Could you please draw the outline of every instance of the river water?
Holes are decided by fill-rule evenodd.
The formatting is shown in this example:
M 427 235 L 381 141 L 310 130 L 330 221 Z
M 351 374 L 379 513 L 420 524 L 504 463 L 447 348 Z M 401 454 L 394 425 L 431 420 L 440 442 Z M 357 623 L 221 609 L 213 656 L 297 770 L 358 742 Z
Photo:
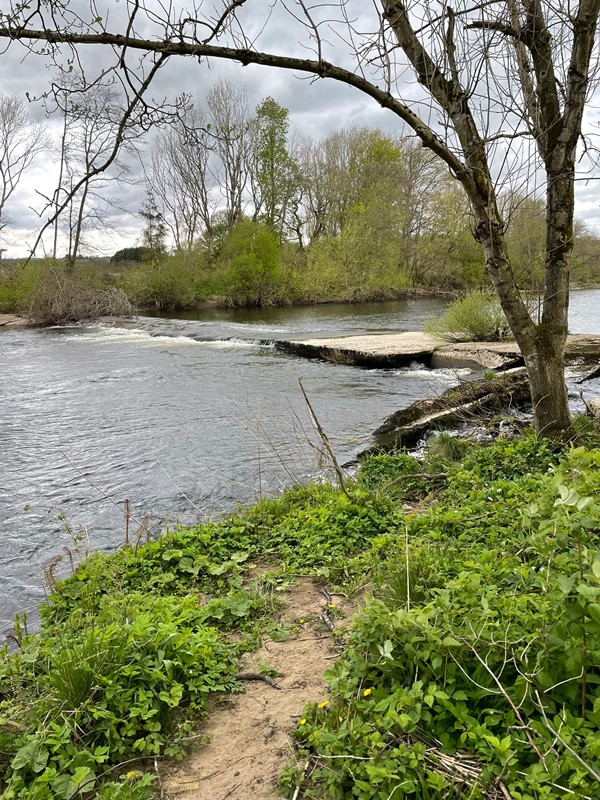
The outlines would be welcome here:
M 147 515 L 153 532 L 177 521 L 192 524 L 319 472 L 320 466 L 313 444 L 316 440 L 297 382 L 300 377 L 341 462 L 349 459 L 369 442 L 370 434 L 389 414 L 419 398 L 439 393 L 458 381 L 467 371 L 425 370 L 417 365 L 404 369 L 370 370 L 299 359 L 258 343 L 265 340 L 420 330 L 428 318 L 443 311 L 444 301 L 434 298 L 352 306 L 340 305 L 244 311 L 208 310 L 166 319 L 139 317 L 134 329 L 96 326 L 0 331 L 0 357 L 2 365 L 0 443 L 3 463 L 0 478 L 0 632 L 9 626 L 15 612 L 26 609 L 33 613 L 45 595 L 42 566 L 55 555 L 64 556 L 55 573 L 61 577 L 69 571 L 67 552 L 79 544 L 107 550 L 118 546 L 124 539 L 123 501 L 128 498 L 136 521 Z M 573 332 L 600 332 L 600 289 L 572 294 L 571 328 Z

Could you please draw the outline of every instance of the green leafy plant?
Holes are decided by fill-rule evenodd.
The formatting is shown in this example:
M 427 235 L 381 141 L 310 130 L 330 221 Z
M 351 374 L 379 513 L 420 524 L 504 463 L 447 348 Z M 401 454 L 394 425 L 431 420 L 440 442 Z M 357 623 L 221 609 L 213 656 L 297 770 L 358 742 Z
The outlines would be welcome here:
M 442 316 L 431 319 L 426 326 L 426 331 L 451 341 L 496 341 L 510 337 L 510 329 L 503 312 L 496 297 L 490 290 L 478 288 L 470 290 L 452 302 Z

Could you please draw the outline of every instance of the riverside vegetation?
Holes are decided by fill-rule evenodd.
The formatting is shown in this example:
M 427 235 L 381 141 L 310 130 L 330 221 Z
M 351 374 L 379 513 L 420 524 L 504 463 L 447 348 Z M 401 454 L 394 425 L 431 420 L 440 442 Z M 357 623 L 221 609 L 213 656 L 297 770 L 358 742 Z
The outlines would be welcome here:
M 159 138 L 152 155 L 146 202 L 139 215 L 144 225 L 138 246 L 119 250 L 110 260 L 81 258 L 84 231 L 69 233 L 69 251 L 65 258 L 40 259 L 24 264 L 4 261 L 0 266 L 0 312 L 23 313 L 41 324 L 67 322 L 101 313 L 121 313 L 129 307 L 164 309 L 193 308 L 209 300 L 224 306 L 257 306 L 394 299 L 415 291 L 464 291 L 489 284 L 480 247 L 474 238 L 462 191 L 437 160 L 411 139 L 364 127 L 336 130 L 318 142 L 290 137 L 288 111 L 268 97 L 250 115 L 245 98 L 237 96 L 230 86 L 220 85 L 202 116 L 192 103 L 185 118 Z M 510 193 L 502 196 L 508 250 L 519 288 L 535 294 L 543 284 L 545 236 L 544 202 Z M 577 285 L 597 285 L 599 239 L 579 221 L 575 227 L 570 279 Z M 226 179 L 232 168 L 229 150 L 207 145 L 200 135 L 205 115 L 218 144 L 220 109 L 224 103 L 231 113 L 245 115 L 238 125 L 235 192 Z M 223 207 L 214 206 L 214 195 L 223 197 Z M 74 214 L 79 224 L 88 217 Z
M 4 800 L 97 797 L 107 800 L 144 800 L 152 795 L 152 760 L 159 755 L 180 759 L 214 696 L 241 689 L 236 673 L 239 654 L 257 647 L 260 638 L 291 635 L 272 620 L 286 584 L 302 573 L 348 594 L 366 585 L 369 592 L 342 653 L 327 674 L 330 701 L 306 708 L 294 732 L 298 750 L 280 781 L 286 797 L 374 800 L 459 797 L 525 800 L 597 797 L 600 778 L 600 511 L 600 439 L 584 420 L 576 420 L 580 441 L 562 448 L 529 432 L 482 446 L 437 439 L 422 462 L 404 453 L 368 456 L 346 493 L 329 484 L 298 487 L 217 522 L 168 531 L 155 541 L 88 556 L 67 580 L 57 582 L 42 612 L 40 632 L 28 634 L 25 618 L 16 619 L 12 648 L 4 647 L 0 669 L 0 783 Z M 257 563 L 271 570 L 254 578 Z

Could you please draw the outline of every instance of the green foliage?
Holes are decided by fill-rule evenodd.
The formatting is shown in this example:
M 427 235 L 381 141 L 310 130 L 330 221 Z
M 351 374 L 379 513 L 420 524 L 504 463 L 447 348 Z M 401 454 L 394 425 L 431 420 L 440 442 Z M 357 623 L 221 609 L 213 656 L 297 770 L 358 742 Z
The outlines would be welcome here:
M 431 333 L 452 341 L 497 341 L 510 335 L 510 330 L 496 296 L 487 289 L 473 289 L 451 303 L 445 313 L 440 317 L 429 321 L 425 329 Z
M 258 200 L 260 212 L 259 220 L 275 231 L 282 237 L 287 208 L 296 189 L 298 181 L 298 169 L 287 149 L 287 139 L 289 127 L 289 110 L 279 105 L 272 97 L 266 97 L 256 109 L 255 127 L 256 131 L 255 153 L 256 165 L 256 180 L 259 196 Z
M 244 220 L 236 225 L 225 238 L 221 252 L 222 263 L 225 271 L 225 283 L 230 303 L 234 305 L 265 305 L 272 301 L 275 293 L 279 271 L 279 243 L 278 238 L 270 226 L 249 220 Z
M 430 488 L 430 484 L 422 478 L 423 466 L 415 457 L 402 453 L 386 454 L 370 455 L 362 460 L 357 478 L 358 484 L 371 491 L 376 491 L 398 500 L 418 497 L 422 497 Z M 418 477 L 411 478 L 416 472 Z
M 131 263 L 137 263 L 151 261 L 154 255 L 153 251 L 150 247 L 139 246 L 135 247 L 129 247 L 118 250 L 111 258 L 111 262 L 117 265 Z
M 118 775 L 118 763 L 160 753 L 180 757 L 192 723 L 206 712 L 206 700 L 212 693 L 237 689 L 235 678 L 237 657 L 266 629 L 276 638 L 284 634 L 272 621 L 282 606 L 273 584 L 266 576 L 252 581 L 253 559 L 273 559 L 282 575 L 311 573 L 342 581 L 347 577 L 347 557 L 360 554 L 368 540 L 383 536 L 396 517 L 394 506 L 358 490 L 349 498 L 329 485 L 296 489 L 217 523 L 173 531 L 143 546 L 124 548 L 113 554 L 95 553 L 85 560 L 71 577 L 58 583 L 42 613 L 42 631 L 34 636 L 21 636 L 21 648 L 14 654 L 5 649 L 0 664 L 0 721 L 10 719 L 15 726 L 0 730 L 0 764 L 7 799 L 75 797 L 90 791 L 106 792 L 106 797 L 145 797 L 146 786 L 126 777 L 105 786 L 108 772 Z M 223 634 L 234 628 L 239 634 L 233 641 Z
M 458 754 L 467 753 L 481 765 L 477 784 L 462 788 L 458 795 L 483 799 L 500 775 L 511 797 L 521 800 L 538 800 L 571 796 L 596 796 L 600 761 L 599 706 L 600 642 L 600 551 L 595 540 L 600 522 L 600 452 L 579 447 L 561 455 L 550 444 L 528 435 L 518 440 L 499 440 L 490 447 L 472 448 L 463 466 L 451 469 L 448 487 L 426 512 L 409 517 L 398 536 L 375 541 L 361 561 L 373 580 L 374 596 L 358 617 L 345 653 L 329 672 L 330 698 L 328 705 L 308 708 L 296 732 L 301 760 L 312 759 L 311 781 L 303 786 L 305 797 L 332 798 L 350 796 L 368 800 L 391 797 L 451 797 L 450 771 L 441 768 L 441 753 L 449 766 Z M 288 770 L 282 780 L 292 796 L 297 777 Z
M 209 694 L 235 688 L 236 656 L 241 647 L 226 643 L 218 629 L 205 622 L 210 614 L 202 609 L 194 598 L 154 597 L 150 594 L 131 593 L 124 597 L 117 592 L 104 596 L 94 617 L 74 613 L 60 625 L 46 626 L 38 636 L 26 638 L 16 654 L 5 652 L 0 673 L 0 717 L 19 718 L 27 732 L 7 736 L 2 749 L 11 756 L 6 775 L 7 797 L 73 797 L 102 785 L 97 773 L 105 774 L 109 765 L 162 752 L 176 756 L 182 754 L 181 739 L 189 729 L 189 720 L 204 713 Z M 147 796 L 145 792 L 120 790 L 123 796 Z
M 372 596 L 356 620 L 345 652 L 329 671 L 330 700 L 306 711 L 296 731 L 300 763 L 313 763 L 303 787 L 304 797 L 385 800 L 391 796 L 444 799 L 466 796 L 482 799 L 500 775 L 514 800 L 557 800 L 569 792 L 593 798 L 596 788 L 590 770 L 600 771 L 600 551 L 596 542 L 600 521 L 600 451 L 579 446 L 565 452 L 529 432 L 516 439 L 498 438 L 492 445 L 471 447 L 459 463 L 446 457 L 445 487 L 418 513 L 404 513 L 390 497 L 390 481 L 413 481 L 439 454 L 420 462 L 402 453 L 366 457 L 348 497 L 330 485 L 300 487 L 215 523 L 174 530 L 150 543 L 88 558 L 69 579 L 59 582 L 43 611 L 41 632 L 30 637 L 20 628 L 20 649 L 1 653 L 0 669 L 0 784 L 5 800 L 51 800 L 93 795 L 112 800 L 146 800 L 151 790 L 143 759 L 159 753 L 181 757 L 185 738 L 215 692 L 236 689 L 236 658 L 267 630 L 277 639 L 288 635 L 272 620 L 281 608 L 276 584 L 296 574 L 311 574 L 347 588 L 369 583 Z M 439 768 L 462 752 L 482 769 L 476 786 L 453 786 L 448 770 Z M 251 580 L 256 563 L 273 563 L 273 573 Z M 292 797 L 299 777 L 287 769 L 282 783 Z M 117 765 L 138 758 L 133 771 L 123 774 Z M 422 479 L 409 490 L 413 498 L 423 491 Z
M 464 440 L 445 431 L 440 431 L 433 434 L 428 438 L 427 445 L 427 463 L 428 469 L 434 472 L 445 470 L 449 464 L 461 461 L 466 454 L 469 448 L 469 444 Z
M 142 233 L 142 246 L 150 251 L 153 258 L 159 258 L 165 255 L 166 249 L 167 228 L 164 217 L 157 204 L 156 198 L 152 191 L 148 190 L 144 204 L 138 215 L 144 220 L 145 227 Z
M 171 256 L 156 258 L 134 269 L 129 270 L 120 277 L 120 284 L 138 308 L 173 309 L 192 307 L 200 300 L 204 299 L 201 286 L 203 261 L 199 254 L 189 254 L 177 253 Z

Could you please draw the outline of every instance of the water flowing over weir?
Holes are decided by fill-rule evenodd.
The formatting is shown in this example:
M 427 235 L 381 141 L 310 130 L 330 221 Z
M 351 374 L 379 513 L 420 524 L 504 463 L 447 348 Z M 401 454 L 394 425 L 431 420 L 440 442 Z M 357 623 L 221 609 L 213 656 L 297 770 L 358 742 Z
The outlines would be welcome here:
M 305 360 L 281 353 L 265 341 L 422 329 L 426 319 L 442 310 L 444 303 L 434 298 L 391 303 L 243 311 L 208 310 L 175 318 L 140 318 L 131 326 L 88 326 L 48 329 L 0 330 L 0 357 L 2 365 L 0 443 L 3 462 L 0 477 L 0 633 L 10 626 L 14 612 L 27 608 L 33 612 L 45 595 L 42 566 L 55 556 L 63 556 L 55 571 L 57 576 L 69 573 L 69 554 L 82 538 L 91 549 L 114 549 L 124 541 L 124 517 L 119 505 L 129 498 L 133 516 L 139 520 L 147 513 L 153 533 L 164 527 L 164 521 L 197 522 L 253 500 L 318 471 L 314 450 L 307 444 L 306 433 L 314 437 L 297 382 L 301 376 L 316 412 L 342 462 L 370 443 L 370 435 L 386 416 L 416 400 L 439 393 L 469 374 L 469 370 L 428 370 L 420 366 L 370 370 Z M 573 293 L 573 331 L 600 332 L 600 291 Z

